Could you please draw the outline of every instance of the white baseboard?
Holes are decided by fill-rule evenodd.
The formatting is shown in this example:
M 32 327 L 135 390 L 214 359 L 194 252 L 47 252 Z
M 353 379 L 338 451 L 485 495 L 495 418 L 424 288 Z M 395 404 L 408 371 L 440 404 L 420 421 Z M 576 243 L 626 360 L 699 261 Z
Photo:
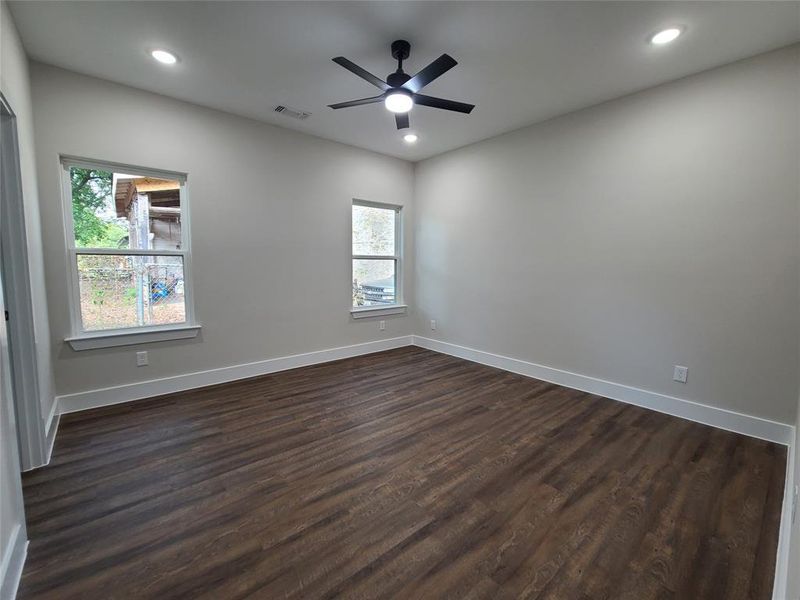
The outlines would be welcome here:
M 45 428 L 46 436 L 49 436 L 54 419 L 58 416 L 58 405 L 57 398 L 53 398 L 50 409 L 49 413 L 45 422 Z
M 791 443 L 794 432 L 793 426 L 702 404 L 662 394 L 516 359 L 419 336 L 414 336 L 414 345 L 464 359 L 616 400 L 734 432 L 786 445 Z
M 419 336 L 410 335 L 238 365 L 64 395 L 57 397 L 58 413 L 63 414 L 208 386 L 300 367 L 413 345 L 575 389 L 591 393 L 734 432 L 786 445 L 792 443 L 794 432 L 793 426 L 629 386 L 575 373 Z M 48 445 L 52 446 L 52 439 L 48 434 Z
M 58 412 L 58 405 L 57 398 L 53 398 L 49 412 L 44 422 L 44 431 L 39 430 L 36 432 L 37 436 L 37 450 L 36 454 L 37 462 L 28 465 L 22 472 L 26 472 L 41 468 L 48 465 L 50 461 L 60 419 Z
M 0 565 L 0 600 L 12 600 L 15 598 L 22 574 L 27 552 L 28 542 L 25 538 L 21 524 L 17 524 L 12 531 L 6 546 L 3 550 L 2 561 Z
M 48 465 L 51 459 L 60 420 L 60 414 L 56 414 L 50 422 L 48 429 L 46 430 L 45 449 L 45 461 L 44 466 Z M 55 402 L 54 407 L 58 406 L 57 402 Z
M 45 449 L 44 464 L 40 466 L 47 466 L 50 462 L 58 428 L 60 421 L 60 415 L 58 411 L 58 399 L 54 397 L 48 417 L 45 424 L 45 440 L 44 447 Z
M 63 414 L 203 387 L 310 365 L 322 363 L 413 345 L 413 336 L 409 335 L 394 338 L 311 352 L 221 368 L 111 387 L 64 395 L 57 397 L 59 414 Z
M 795 428 L 792 441 L 787 450 L 787 459 L 785 484 L 779 532 L 779 538 L 776 559 L 776 567 L 772 599 L 777 600 L 788 600 L 789 564 L 791 545 L 793 495 L 795 483 L 794 478 L 797 455 L 798 432 Z

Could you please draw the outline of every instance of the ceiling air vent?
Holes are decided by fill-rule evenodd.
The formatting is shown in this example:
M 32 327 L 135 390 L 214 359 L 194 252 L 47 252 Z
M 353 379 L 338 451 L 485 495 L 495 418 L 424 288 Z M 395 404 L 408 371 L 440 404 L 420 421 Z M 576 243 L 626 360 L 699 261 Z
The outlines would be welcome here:
M 279 105 L 274 108 L 275 113 L 276 112 L 295 119 L 304 120 L 308 118 L 312 114 L 304 111 L 281 105 Z

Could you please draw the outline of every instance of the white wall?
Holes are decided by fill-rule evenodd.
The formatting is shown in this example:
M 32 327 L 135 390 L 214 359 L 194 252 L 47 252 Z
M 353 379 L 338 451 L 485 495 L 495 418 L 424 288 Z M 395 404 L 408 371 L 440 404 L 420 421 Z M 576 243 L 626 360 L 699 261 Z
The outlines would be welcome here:
M 25 519 L 20 480 L 20 465 L 17 449 L 16 426 L 8 379 L 10 375 L 4 362 L 6 349 L 5 320 L 0 325 L 0 597 L 5 598 L 11 594 L 21 567 L 26 539 Z M 43 291 L 38 214 L 36 210 L 36 183 L 32 153 L 32 129 L 27 60 L 5 2 L 0 2 L 0 89 L 17 116 L 18 135 L 21 154 L 20 159 L 27 218 L 30 263 L 35 284 Z M 37 326 L 39 348 L 45 347 L 48 342 L 46 311 L 42 317 L 44 305 L 43 293 L 37 308 L 42 321 Z M 50 383 L 49 370 L 49 354 L 45 353 L 47 361 L 40 366 L 46 368 L 41 383 L 46 386 Z M 42 390 L 49 394 L 45 403 L 48 409 L 53 400 L 52 387 L 46 387 Z M 0 294 L 0 308 L 5 308 Z M 35 271 L 38 264 L 38 277 Z
M 2 12 L 0 20 L 2 24 L 2 35 L 0 39 L 0 88 L 16 116 L 20 166 L 28 248 L 27 249 L 33 305 L 35 339 L 39 374 L 38 381 L 42 415 L 49 427 L 55 401 L 53 372 L 51 362 L 50 332 L 45 287 L 44 264 L 40 223 L 40 211 L 34 142 L 34 131 L 28 60 L 5 1 L 0 3 Z
M 350 317 L 350 207 L 353 198 L 404 205 L 406 262 L 405 294 L 413 297 L 413 168 L 407 162 L 47 66 L 33 64 L 32 79 L 48 293 L 57 394 L 65 394 L 410 334 L 410 317 L 387 318 L 387 331 L 380 332 L 375 319 L 353 321 Z M 59 153 L 188 173 L 196 314 L 204 329 L 198 339 L 100 350 L 76 352 L 62 341 L 69 333 L 66 257 L 59 182 Z M 149 349 L 150 367 L 135 367 L 135 350 Z
M 441 155 L 416 164 L 416 330 L 425 336 L 781 422 L 794 424 L 798 391 L 798 235 L 800 136 L 797 46 L 716 69 Z M 690 367 L 687 385 L 671 381 L 675 363 Z M 437 331 L 430 331 L 429 320 L 437 319 Z

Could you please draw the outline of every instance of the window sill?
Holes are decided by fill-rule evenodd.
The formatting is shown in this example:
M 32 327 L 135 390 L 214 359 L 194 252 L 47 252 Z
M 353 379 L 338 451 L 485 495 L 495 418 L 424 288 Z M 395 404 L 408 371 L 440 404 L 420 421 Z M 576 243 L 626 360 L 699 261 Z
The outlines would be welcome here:
M 163 341 L 194 338 L 200 333 L 201 325 L 182 325 L 177 327 L 159 328 L 143 328 L 139 330 L 128 330 L 108 332 L 87 333 L 77 336 L 66 338 L 65 341 L 76 351 L 131 345 Z
M 353 319 L 357 319 L 399 314 L 405 314 L 407 310 L 407 305 L 392 305 L 390 306 L 375 306 L 356 308 L 351 308 L 351 315 Z

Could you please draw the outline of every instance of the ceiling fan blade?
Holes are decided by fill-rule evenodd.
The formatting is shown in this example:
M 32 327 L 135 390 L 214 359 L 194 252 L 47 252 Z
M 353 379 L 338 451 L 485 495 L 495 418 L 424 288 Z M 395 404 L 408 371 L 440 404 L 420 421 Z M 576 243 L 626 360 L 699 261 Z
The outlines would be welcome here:
M 331 60 L 336 63 L 377 87 L 385 91 L 387 91 L 392 88 L 385 82 L 349 60 L 343 57 L 336 57 Z
M 378 96 L 366 98 L 350 101 L 344 102 L 328 105 L 331 109 L 338 109 L 363 105 L 381 102 L 384 100 L 385 96 L 384 94 Z
M 395 117 L 396 121 L 397 129 L 400 130 L 411 127 L 410 126 L 408 113 L 395 113 Z
M 474 105 L 470 104 L 428 96 L 420 94 L 415 94 L 413 98 L 415 104 L 468 114 L 473 110 Z
M 403 84 L 403 87 L 415 93 L 456 65 L 458 63 L 453 58 L 446 54 L 443 54 Z

